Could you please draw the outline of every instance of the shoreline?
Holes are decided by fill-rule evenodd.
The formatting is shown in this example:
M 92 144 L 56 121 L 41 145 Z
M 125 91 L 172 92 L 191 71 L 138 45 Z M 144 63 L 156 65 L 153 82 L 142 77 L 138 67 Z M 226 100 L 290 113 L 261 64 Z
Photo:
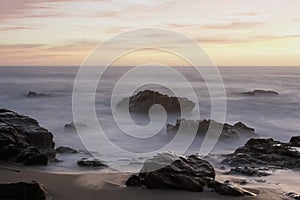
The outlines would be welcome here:
M 13 166 L 0 166 L 0 183 L 4 183 L 24 181 L 38 181 L 44 185 L 47 192 L 48 200 L 65 200 L 67 199 L 80 200 L 85 198 L 91 200 L 100 198 L 113 200 L 116 199 L 143 199 L 147 200 L 154 199 L 160 200 L 171 199 L 175 200 L 184 199 L 192 200 L 197 199 L 206 199 L 210 200 L 221 199 L 228 200 L 233 198 L 238 200 L 241 199 L 251 199 L 260 200 L 269 199 L 276 200 L 291 199 L 283 195 L 283 192 L 289 192 L 287 191 L 282 191 L 279 184 L 276 188 L 274 186 L 265 184 L 253 184 L 245 185 L 245 188 L 257 194 L 257 197 L 238 197 L 224 196 L 210 191 L 198 192 L 191 192 L 176 190 L 155 190 L 151 189 L 126 187 L 125 183 L 127 179 L 131 174 L 129 173 L 106 171 L 101 172 L 69 173 L 46 172 L 44 171 L 32 170 L 29 168 L 24 168 Z M 218 172 L 218 179 L 223 180 L 230 178 L 235 179 L 244 179 L 249 177 L 223 175 Z

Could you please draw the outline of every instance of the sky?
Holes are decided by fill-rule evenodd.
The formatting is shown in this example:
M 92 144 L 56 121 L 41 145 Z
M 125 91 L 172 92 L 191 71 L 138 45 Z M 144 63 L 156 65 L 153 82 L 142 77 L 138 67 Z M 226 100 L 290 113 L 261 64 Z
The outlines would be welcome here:
M 295 0 L 183 0 L 66 0 L 0 0 L 0 66 L 77 66 L 81 65 L 93 49 L 99 44 L 125 31 L 129 31 L 141 28 L 161 28 L 173 30 L 193 39 L 204 49 L 215 64 L 219 66 L 300 66 L 300 1 Z M 159 51 L 142 50 L 117 61 L 113 64 L 126 66 L 146 62 L 159 62 L 159 60 L 167 60 L 166 64 L 178 66 L 188 64 L 174 55 Z M 154 35 L 149 34 L 147 40 L 150 44 Z M 174 45 L 181 45 L 179 41 L 174 41 Z M 114 51 L 108 48 L 107 52 Z M 95 63 L 96 66 L 102 63 Z

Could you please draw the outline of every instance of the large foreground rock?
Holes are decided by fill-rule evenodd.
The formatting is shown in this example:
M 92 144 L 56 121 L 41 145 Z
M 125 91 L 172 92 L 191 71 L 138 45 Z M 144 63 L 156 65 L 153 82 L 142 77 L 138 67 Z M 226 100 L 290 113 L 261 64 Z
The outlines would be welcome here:
M 222 129 L 221 135 L 220 138 L 223 139 L 230 138 L 230 139 L 234 138 L 245 137 L 249 138 L 258 136 L 253 128 L 247 126 L 243 123 L 242 122 L 238 122 L 233 125 L 227 124 L 228 123 L 222 124 L 213 120 L 191 120 L 179 119 L 181 120 L 177 120 L 175 125 L 167 124 L 167 132 L 173 133 L 177 133 L 178 130 L 181 125 L 183 132 L 187 134 L 193 130 L 197 130 L 197 135 L 200 136 L 205 136 L 210 125 L 212 130 L 218 130 Z
M 163 153 L 153 157 L 145 162 L 138 176 L 133 176 L 127 181 L 127 185 L 132 185 L 130 186 L 138 185 L 139 181 L 143 185 L 150 189 L 174 189 L 192 191 L 203 191 L 203 187 L 208 184 L 215 179 L 215 170 L 209 162 L 205 161 L 194 155 L 189 156 L 187 157 L 179 156 L 169 153 Z
M 145 186 L 150 189 L 168 189 L 183 190 L 195 192 L 202 192 L 204 189 L 204 187 L 208 187 L 212 188 L 217 192 L 224 195 L 238 196 L 242 196 L 247 195 L 254 196 L 256 195 L 237 186 L 230 182 L 221 183 L 215 180 L 215 171 L 212 165 L 208 162 L 202 159 L 195 155 L 185 156 L 180 156 L 170 153 L 163 153 L 155 156 L 145 161 L 141 170 L 138 175 L 133 175 L 127 180 L 126 185 L 129 186 Z
M 31 118 L 27 116 L 21 115 L 9 110 L 5 109 L 0 109 L 0 160 L 11 160 L 16 162 L 20 162 L 27 165 L 43 165 L 48 163 L 48 159 L 55 159 L 55 154 L 53 136 L 51 132 L 44 128 L 40 126 L 36 120 Z
M 149 90 L 139 91 L 136 95 L 134 95 L 129 98 L 125 98 L 121 101 L 118 104 L 119 107 L 123 107 L 129 105 L 129 112 L 145 113 L 147 114 L 152 105 L 159 104 L 164 107 L 167 113 L 180 113 L 181 111 L 185 112 L 189 112 L 190 111 L 195 107 L 195 103 L 188 99 L 187 98 L 170 96 L 162 94 L 161 93 Z
M 0 184 L 0 199 L 23 200 L 45 200 L 46 198 L 46 193 L 44 187 L 40 183 L 33 181 L 31 182 L 20 182 L 16 183 Z
M 250 139 L 244 146 L 237 149 L 234 153 L 227 155 L 225 159 L 221 162 L 234 166 L 273 166 L 281 168 L 298 169 L 300 168 L 300 154 L 299 147 L 293 146 L 295 138 L 289 143 L 285 143 L 273 140 L 274 139 Z

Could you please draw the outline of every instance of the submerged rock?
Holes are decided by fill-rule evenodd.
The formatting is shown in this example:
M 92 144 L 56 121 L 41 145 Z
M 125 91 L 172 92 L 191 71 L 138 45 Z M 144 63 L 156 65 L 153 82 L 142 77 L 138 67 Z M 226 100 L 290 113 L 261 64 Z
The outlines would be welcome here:
M 253 193 L 240 187 L 236 185 L 232 182 L 227 180 L 223 183 L 217 182 L 219 181 L 214 181 L 213 186 L 216 192 L 223 195 L 236 196 L 255 196 L 257 195 Z
M 31 181 L 33 182 L 20 182 L 14 183 L 0 184 L 0 199 L 4 199 L 23 200 L 45 200 L 46 198 L 46 192 L 43 185 L 35 181 Z
M 250 139 L 244 146 L 239 148 L 233 153 L 225 156 L 227 157 L 221 163 L 228 164 L 234 166 L 273 166 L 281 168 L 298 169 L 300 168 L 300 151 L 289 143 L 285 143 L 274 140 L 270 138 L 271 139 Z
M 210 127 L 212 131 L 222 129 L 221 135 L 220 137 L 221 139 L 232 138 L 247 137 L 249 138 L 258 136 L 253 128 L 247 126 L 243 123 L 242 122 L 238 122 L 233 125 L 227 124 L 228 123 L 222 124 L 213 120 L 190 120 L 181 119 L 177 120 L 175 125 L 167 124 L 167 132 L 172 132 L 176 133 L 179 129 L 180 126 L 182 130 L 187 133 L 191 132 L 193 130 L 197 130 L 197 135 L 200 136 L 205 136 L 207 132 L 209 127 Z
M 81 123 L 76 123 L 72 122 L 64 125 L 64 129 L 67 131 L 74 131 L 78 128 L 82 128 L 87 127 L 87 124 Z
M 31 91 L 29 91 L 26 96 L 26 97 L 31 98 L 43 97 L 47 97 L 51 95 L 43 93 L 38 93 Z
M 108 166 L 101 161 L 97 159 L 93 158 L 81 158 L 81 159 L 77 161 L 77 165 L 87 167 L 106 167 Z
M 129 112 L 145 113 L 147 114 L 152 106 L 156 104 L 163 106 L 167 113 L 173 113 L 188 112 L 192 110 L 195 106 L 195 103 L 188 99 L 187 98 L 170 96 L 162 94 L 161 93 L 149 90 L 139 91 L 136 95 L 134 95 L 129 98 L 125 98 L 121 101 L 118 104 L 119 107 L 129 106 Z
M 65 154 L 71 154 L 80 153 L 78 151 L 69 147 L 65 147 L 61 146 L 55 149 L 56 153 Z
M 36 120 L 31 118 L 27 116 L 21 115 L 9 110 L 5 109 L 0 109 L 0 160 L 10 160 L 30 165 L 43 165 L 48 163 L 48 159 L 55 159 L 55 154 L 53 136 L 51 132 L 44 128 L 39 126 L 39 124 Z
M 145 161 L 141 170 L 138 176 L 134 175 L 128 179 L 127 184 L 129 186 L 135 186 L 141 184 L 145 186 L 150 189 L 174 189 L 191 191 L 198 192 L 203 191 L 203 187 L 208 184 L 215 179 L 215 171 L 211 164 L 207 161 L 200 159 L 197 155 L 192 155 L 187 157 L 174 155 L 169 153 L 162 153 L 149 159 Z
M 240 93 L 240 95 L 247 96 L 278 96 L 279 94 L 278 92 L 270 90 L 254 90 L 252 91 L 244 92 Z

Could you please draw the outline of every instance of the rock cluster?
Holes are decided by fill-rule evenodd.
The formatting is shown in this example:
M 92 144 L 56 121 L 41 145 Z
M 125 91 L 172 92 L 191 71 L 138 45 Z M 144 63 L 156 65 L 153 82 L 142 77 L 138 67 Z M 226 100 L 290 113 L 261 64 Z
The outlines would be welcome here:
M 222 161 L 224 164 L 228 164 L 232 166 L 273 166 L 281 168 L 298 169 L 300 168 L 300 154 L 299 147 L 297 147 L 299 141 L 299 137 L 292 137 L 289 143 L 285 143 L 276 141 L 272 139 L 250 139 L 244 146 L 237 149 L 234 153 L 227 155 L 225 159 Z
M 183 190 L 195 192 L 202 192 L 206 186 L 214 189 L 217 192 L 221 194 L 237 196 L 247 195 L 256 196 L 250 192 L 243 189 L 233 184 L 221 183 L 215 180 L 215 171 L 212 165 L 208 162 L 200 158 L 196 155 L 184 156 L 178 156 L 174 154 L 170 153 L 163 153 L 155 156 L 145 161 L 141 170 L 138 175 L 133 175 L 127 180 L 126 185 L 129 186 L 145 186 L 150 189 L 168 189 Z
M 272 174 L 268 172 L 269 170 L 269 168 L 261 168 L 249 167 L 245 166 L 247 167 L 237 167 L 233 168 L 228 172 L 224 173 L 227 174 L 239 174 L 249 176 L 257 176 L 259 177 L 264 176 L 268 176 Z
M 55 152 L 54 148 L 55 144 L 53 140 L 53 136 L 51 132 L 44 128 L 39 126 L 39 124 L 36 120 L 31 118 L 27 116 L 21 115 L 9 110 L 5 109 L 0 109 L 0 160 L 9 160 L 25 164 L 26 165 L 43 165 L 47 164 L 48 160 L 55 158 Z
M 247 137 L 249 138 L 258 136 L 253 128 L 247 126 L 243 123 L 242 122 L 238 122 L 233 125 L 227 124 L 228 123 L 222 124 L 213 120 L 190 120 L 180 119 L 178 120 L 177 120 L 175 125 L 167 124 L 167 132 L 172 132 L 176 133 L 179 129 L 180 126 L 184 132 L 188 133 L 192 130 L 197 130 L 197 135 L 200 136 L 205 136 L 209 128 L 213 131 L 222 129 L 221 135 L 220 137 L 221 139 L 232 138 Z
M 158 92 L 149 90 L 139 91 L 136 95 L 134 95 L 128 98 L 125 98 L 121 101 L 118 104 L 119 107 L 129 106 L 129 111 L 131 112 L 144 113 L 148 114 L 149 110 L 153 105 L 158 104 L 162 106 L 163 106 L 167 113 L 173 113 L 188 112 L 192 110 L 195 106 L 195 103 L 188 99 L 187 98 L 170 96 L 162 94 Z

